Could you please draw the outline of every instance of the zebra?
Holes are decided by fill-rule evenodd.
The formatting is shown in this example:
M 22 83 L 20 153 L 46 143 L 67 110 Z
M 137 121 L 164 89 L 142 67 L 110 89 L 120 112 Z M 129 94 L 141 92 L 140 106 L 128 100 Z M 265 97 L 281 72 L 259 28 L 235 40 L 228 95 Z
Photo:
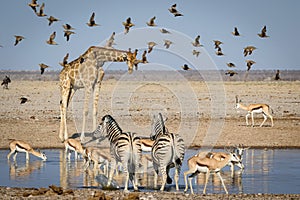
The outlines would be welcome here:
M 128 183 L 130 179 L 136 192 L 138 190 L 137 183 L 137 178 L 136 173 L 138 169 L 141 156 L 141 149 L 140 138 L 135 135 L 137 134 L 130 132 L 124 133 L 112 116 L 106 114 L 102 119 L 98 127 L 94 132 L 101 137 L 99 139 L 107 137 L 110 142 L 111 164 L 108 179 L 107 186 L 109 187 L 111 184 L 113 174 L 116 167 L 117 161 L 122 163 L 123 170 L 126 176 L 126 180 L 125 184 L 124 191 L 128 191 Z
M 4 78 L 2 83 L 0 84 L 3 85 L 3 89 L 8 89 L 8 85 L 11 81 L 11 80 L 8 76 L 4 76 L 6 77 Z
M 157 119 L 154 114 L 152 125 L 152 129 L 151 133 L 150 138 L 155 141 L 152 147 L 151 154 L 153 162 L 153 166 L 156 173 L 156 178 L 159 172 L 159 168 L 162 175 L 162 185 L 160 190 L 163 191 L 166 183 L 171 184 L 172 180 L 169 175 L 169 170 L 175 166 L 175 173 L 174 178 L 176 186 L 176 190 L 179 191 L 178 181 L 181 168 L 184 157 L 185 152 L 185 148 L 183 139 L 177 134 L 169 133 L 164 124 L 164 121 L 161 113 L 159 113 Z M 155 184 L 157 181 L 155 179 Z

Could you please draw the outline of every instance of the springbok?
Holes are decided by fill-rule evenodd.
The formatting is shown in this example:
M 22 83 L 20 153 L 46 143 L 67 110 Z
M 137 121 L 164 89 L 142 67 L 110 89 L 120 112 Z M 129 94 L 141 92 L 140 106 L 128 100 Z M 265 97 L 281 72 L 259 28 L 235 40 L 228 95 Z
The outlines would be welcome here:
M 235 108 L 237 109 L 240 108 L 247 111 L 248 112 L 246 115 L 246 123 L 247 127 L 249 125 L 248 120 L 249 115 L 251 115 L 252 121 L 252 128 L 254 125 L 254 118 L 253 114 L 256 113 L 262 113 L 264 118 L 263 122 L 261 123 L 260 128 L 264 124 L 267 119 L 268 116 L 271 120 L 272 127 L 274 126 L 273 122 L 273 118 L 271 114 L 270 113 L 270 109 L 271 109 L 269 105 L 265 104 L 250 104 L 247 106 L 241 104 L 241 99 L 239 102 L 238 97 L 237 95 L 236 97 L 236 104 Z
M 229 193 L 228 192 L 225 185 L 220 173 L 220 170 L 224 167 L 230 162 L 238 162 L 239 160 L 236 155 L 235 153 L 221 153 L 216 155 L 215 156 L 213 152 L 210 152 L 210 153 L 203 157 L 193 156 L 192 157 L 188 159 L 187 164 L 188 162 L 188 170 L 184 172 L 185 189 L 184 192 L 188 191 L 187 175 L 191 174 L 188 179 L 189 179 L 189 183 L 192 195 L 193 194 L 194 194 L 192 186 L 192 178 L 201 172 L 206 174 L 205 187 L 204 185 L 203 194 L 207 193 L 206 192 L 206 188 L 210 174 L 210 172 L 213 172 L 217 174 L 220 179 L 226 193 L 227 194 Z
M 65 152 L 67 155 L 68 160 L 70 160 L 71 156 L 71 151 L 74 151 L 75 155 L 75 160 L 79 159 L 78 158 L 78 153 L 82 154 L 84 157 L 84 149 L 81 144 L 81 142 L 75 139 L 70 138 L 64 141 L 65 148 Z
M 22 152 L 26 153 L 26 161 L 29 161 L 29 154 L 31 154 L 42 159 L 44 161 L 48 160 L 45 154 L 38 151 L 36 151 L 27 143 L 23 141 L 19 140 L 12 140 L 9 144 L 10 149 L 10 153 L 7 155 L 7 159 L 9 160 L 11 155 L 14 154 L 14 158 L 13 156 L 14 161 L 16 161 L 16 157 L 18 152 Z
M 94 147 L 87 147 L 85 150 L 85 154 L 84 159 L 85 157 L 84 166 L 84 167 L 85 172 L 92 162 L 93 164 L 93 170 L 95 171 L 99 169 L 99 165 L 104 165 L 104 171 L 103 171 L 105 175 L 108 175 L 108 170 L 110 159 L 110 152 L 103 149 L 98 148 Z

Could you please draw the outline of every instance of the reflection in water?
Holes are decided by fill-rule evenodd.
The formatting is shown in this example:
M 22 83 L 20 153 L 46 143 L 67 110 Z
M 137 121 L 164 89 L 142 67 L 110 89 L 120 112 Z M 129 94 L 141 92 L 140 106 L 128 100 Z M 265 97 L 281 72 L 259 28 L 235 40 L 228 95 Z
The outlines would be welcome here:
M 236 169 L 232 177 L 229 166 L 223 169 L 222 176 L 229 193 L 298 193 L 300 186 L 300 176 L 299 172 L 300 158 L 299 156 L 300 150 L 295 149 L 283 150 L 264 150 L 250 149 L 245 152 L 243 160 L 245 167 L 244 171 L 240 171 Z M 15 162 L 8 162 L 6 157 L 7 151 L 2 150 L 0 153 L 0 170 L 10 172 L 8 173 L 1 173 L 0 185 L 12 187 L 47 187 L 52 184 L 59 185 L 65 188 L 100 187 L 103 186 L 96 180 L 106 180 L 101 176 L 102 170 L 93 171 L 92 167 L 85 171 L 83 167 L 83 159 L 78 160 L 76 163 L 74 159 L 68 161 L 63 150 L 45 150 L 48 158 L 46 162 L 33 158 L 30 162 L 26 162 L 25 158 L 20 158 Z M 139 172 L 139 182 L 141 190 L 148 190 L 152 191 L 154 187 L 154 171 L 148 154 L 141 163 L 147 163 L 147 167 L 143 164 Z M 212 174 L 207 187 L 207 193 L 224 193 L 221 182 L 216 175 Z M 191 150 L 187 150 L 179 179 L 180 191 L 183 191 L 184 186 L 183 172 L 187 170 L 187 159 L 199 151 Z M 202 193 L 205 180 L 205 174 L 201 174 L 192 182 L 196 193 Z M 113 176 L 119 186 L 124 186 L 124 176 L 121 174 Z M 173 184 L 167 186 L 167 190 L 175 191 Z M 158 179 L 158 188 L 160 187 L 161 181 L 159 174 Z M 170 176 L 174 177 L 174 170 L 170 170 Z
M 26 162 L 19 162 L 19 164 L 18 165 L 16 161 L 10 162 L 12 161 L 8 161 L 9 169 L 9 176 L 11 180 L 17 180 L 21 178 L 22 177 L 27 177 L 35 171 L 38 171 L 43 165 L 44 161 L 40 160 L 35 161 L 30 163 L 27 159 Z

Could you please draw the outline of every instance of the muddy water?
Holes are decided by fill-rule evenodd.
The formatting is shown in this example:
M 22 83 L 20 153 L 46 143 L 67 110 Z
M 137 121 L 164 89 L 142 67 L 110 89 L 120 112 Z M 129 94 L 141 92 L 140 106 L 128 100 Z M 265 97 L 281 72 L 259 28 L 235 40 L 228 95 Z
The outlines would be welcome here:
M 271 193 L 275 194 L 288 193 L 299 193 L 300 183 L 300 150 L 296 149 L 290 149 L 284 150 L 280 149 L 272 150 L 250 149 L 246 151 L 243 161 L 245 167 L 244 171 L 236 169 L 233 175 L 231 173 L 229 167 L 225 167 L 221 173 L 229 193 Z M 68 188 L 76 188 L 97 187 L 101 188 L 101 184 L 97 180 L 105 180 L 105 177 L 99 176 L 92 170 L 83 171 L 83 163 L 82 159 L 76 162 L 72 156 L 71 161 L 67 161 L 63 150 L 53 150 L 49 149 L 44 151 L 49 159 L 45 162 L 31 156 L 29 162 L 25 162 L 25 154 L 19 153 L 17 157 L 17 162 L 13 162 L 11 156 L 11 161 L 7 161 L 6 155 L 8 154 L 8 150 L 0 150 L 0 186 L 19 187 L 47 187 L 52 184 L 59 185 Z M 140 178 L 141 190 L 150 191 L 154 189 L 153 173 L 153 169 L 150 162 L 146 173 L 140 174 Z M 207 193 L 225 193 L 217 175 L 211 174 L 207 189 Z M 198 151 L 193 150 L 187 150 L 184 163 L 182 167 L 179 183 L 181 192 L 185 187 L 183 176 L 183 172 L 187 170 L 186 159 Z M 202 193 L 205 175 L 199 175 L 193 181 L 194 192 Z M 122 174 L 114 178 L 122 189 L 124 180 Z M 171 184 L 167 186 L 166 190 L 173 191 L 175 186 Z

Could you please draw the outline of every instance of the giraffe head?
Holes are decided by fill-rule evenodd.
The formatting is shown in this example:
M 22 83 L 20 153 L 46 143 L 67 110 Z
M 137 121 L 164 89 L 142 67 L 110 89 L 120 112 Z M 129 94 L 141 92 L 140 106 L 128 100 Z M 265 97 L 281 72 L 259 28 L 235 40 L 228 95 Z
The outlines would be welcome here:
M 127 50 L 126 57 L 127 55 L 126 60 L 126 62 L 128 66 L 128 69 L 129 73 L 132 73 L 134 64 L 136 60 L 137 52 L 138 50 L 136 49 L 133 53 L 129 50 L 128 52 Z

